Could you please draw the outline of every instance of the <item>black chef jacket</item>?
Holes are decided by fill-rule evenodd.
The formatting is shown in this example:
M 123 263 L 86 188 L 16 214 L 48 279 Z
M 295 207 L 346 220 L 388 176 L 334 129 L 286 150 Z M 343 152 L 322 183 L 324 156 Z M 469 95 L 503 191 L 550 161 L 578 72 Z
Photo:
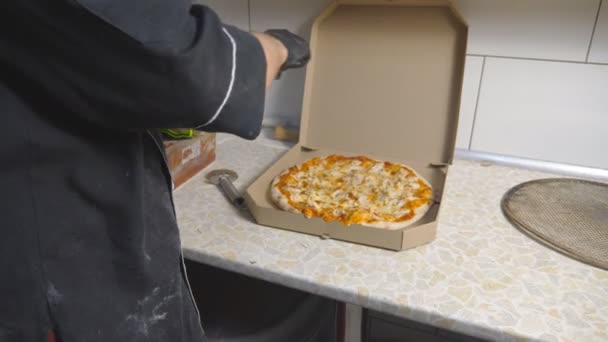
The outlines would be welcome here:
M 251 140 L 259 134 L 264 102 L 266 66 L 263 50 L 253 35 L 222 24 L 213 10 L 181 0 L 0 0 L 0 211 L 0 341 L 45 341 L 49 330 L 56 330 L 62 342 L 202 341 L 203 335 L 186 279 L 172 199 L 172 186 L 157 128 L 197 127 L 202 130 L 229 132 Z

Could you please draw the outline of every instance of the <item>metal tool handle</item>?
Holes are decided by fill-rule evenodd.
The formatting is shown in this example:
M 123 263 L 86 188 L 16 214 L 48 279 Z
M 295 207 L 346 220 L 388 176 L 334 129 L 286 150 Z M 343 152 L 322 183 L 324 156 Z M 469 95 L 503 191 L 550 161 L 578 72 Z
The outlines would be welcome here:
M 231 181 L 227 177 L 223 176 L 219 177 L 219 182 L 220 186 L 230 201 L 237 206 L 242 206 L 244 203 L 244 199 L 240 194 Z

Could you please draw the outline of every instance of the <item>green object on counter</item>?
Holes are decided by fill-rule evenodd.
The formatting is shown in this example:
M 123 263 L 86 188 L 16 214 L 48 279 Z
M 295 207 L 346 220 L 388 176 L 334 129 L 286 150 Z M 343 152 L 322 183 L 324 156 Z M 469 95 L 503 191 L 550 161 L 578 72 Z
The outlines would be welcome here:
M 194 137 L 194 130 L 192 129 L 161 129 L 161 133 L 162 133 L 167 137 L 173 139 L 190 139 Z

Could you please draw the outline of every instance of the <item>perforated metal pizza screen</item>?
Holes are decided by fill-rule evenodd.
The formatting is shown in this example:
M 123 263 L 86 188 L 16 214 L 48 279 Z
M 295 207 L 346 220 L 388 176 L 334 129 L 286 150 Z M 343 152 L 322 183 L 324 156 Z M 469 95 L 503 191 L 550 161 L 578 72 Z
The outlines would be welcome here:
M 576 179 L 557 178 L 537 180 L 521 184 L 511 189 L 504 197 L 502 203 L 502 208 L 505 215 L 514 225 L 529 236 L 551 248 L 580 261 L 608 270 L 608 184 Z

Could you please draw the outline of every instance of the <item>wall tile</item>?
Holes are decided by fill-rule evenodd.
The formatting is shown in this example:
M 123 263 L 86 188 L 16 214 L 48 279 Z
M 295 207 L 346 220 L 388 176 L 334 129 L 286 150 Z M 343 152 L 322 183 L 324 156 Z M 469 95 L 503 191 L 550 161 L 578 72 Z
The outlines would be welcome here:
M 195 2 L 208 6 L 217 12 L 224 23 L 233 25 L 244 30 L 249 30 L 249 17 L 248 0 L 196 0 Z
M 465 71 L 463 85 L 459 118 L 458 131 L 456 142 L 456 148 L 463 149 L 469 149 L 470 137 L 472 131 L 478 94 L 481 77 L 484 57 L 468 56 L 466 60 Z
M 251 10 L 251 25 L 253 31 L 261 31 L 271 28 L 280 28 L 287 29 L 308 39 L 313 21 L 332 1 L 328 0 L 301 0 L 297 1 L 275 0 L 254 0 L 250 2 Z M 303 93 L 305 74 L 305 69 L 287 71 L 282 75 L 281 79 L 275 82 L 267 97 L 265 120 L 267 124 L 282 123 L 299 124 Z
M 604 0 L 599 14 L 592 45 L 589 56 L 589 62 L 602 63 L 608 63 L 608 0 Z
M 472 142 L 472 150 L 593 167 L 608 168 L 608 155 L 606 148 L 608 141 L 608 65 L 601 65 L 492 58 L 486 58 L 484 72 Z
M 456 0 L 455 2 L 469 22 L 470 28 L 469 53 L 474 54 L 513 57 L 578 61 L 585 61 L 598 8 L 599 0 L 512 0 L 508 1 L 484 0 Z
M 251 8 L 251 22 L 253 30 L 263 30 L 271 28 L 281 28 L 288 29 L 304 37 L 308 38 L 310 33 L 310 29 L 314 20 L 333 1 L 329 0 L 293 0 L 289 1 L 283 0 L 252 0 L 250 4 Z

